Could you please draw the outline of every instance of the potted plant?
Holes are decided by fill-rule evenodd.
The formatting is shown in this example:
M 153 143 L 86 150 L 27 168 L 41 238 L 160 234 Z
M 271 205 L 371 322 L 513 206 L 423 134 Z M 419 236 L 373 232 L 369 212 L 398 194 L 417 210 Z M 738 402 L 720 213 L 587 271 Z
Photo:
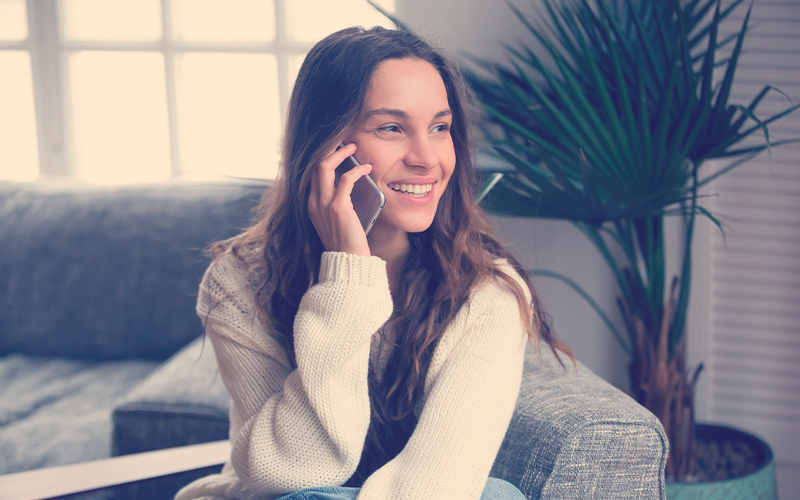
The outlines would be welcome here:
M 767 149 L 789 141 L 769 141 L 769 125 L 797 109 L 797 104 L 769 117 L 759 117 L 757 107 L 772 87 L 766 86 L 746 106 L 730 103 L 731 88 L 748 25 L 749 10 L 739 30 L 727 37 L 719 36 L 720 26 L 743 1 L 733 0 L 723 7 L 720 0 L 542 0 L 543 9 L 531 16 L 508 4 L 532 36 L 530 44 L 505 45 L 508 63 L 480 60 L 468 73 L 483 110 L 485 140 L 507 169 L 490 174 L 480 194 L 485 207 L 495 214 L 562 219 L 573 222 L 597 248 L 615 277 L 624 329 L 620 332 L 603 309 L 568 276 L 548 271 L 537 274 L 562 279 L 589 301 L 630 357 L 630 385 L 633 396 L 661 420 L 671 445 L 666 474 L 669 481 L 697 481 L 696 439 L 709 440 L 707 428 L 696 429 L 693 410 L 695 385 L 701 369 L 689 370 L 686 364 L 686 315 L 690 297 L 692 264 L 691 247 L 697 216 L 707 217 L 722 230 L 720 222 L 700 203 L 699 189 Z M 668 276 L 665 221 L 669 217 L 681 218 L 679 268 L 674 276 Z M 711 159 L 722 166 L 711 172 L 706 166 Z M 763 135 L 755 145 L 744 139 Z M 767 447 L 763 460 L 772 459 Z

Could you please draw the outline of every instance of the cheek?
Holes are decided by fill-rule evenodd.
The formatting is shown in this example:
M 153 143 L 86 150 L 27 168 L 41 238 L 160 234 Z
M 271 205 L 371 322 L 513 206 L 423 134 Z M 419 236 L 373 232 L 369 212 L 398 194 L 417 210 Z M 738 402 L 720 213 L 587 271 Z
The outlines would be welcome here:
M 453 171 L 451 170 L 445 173 L 445 175 L 442 180 L 442 186 L 439 195 L 440 200 L 444 197 L 446 192 L 451 189 L 450 185 L 451 181 L 456 182 L 453 178 Z
M 453 151 L 443 159 L 442 166 L 444 176 L 445 188 L 453 176 L 456 166 L 456 156 L 454 151 Z

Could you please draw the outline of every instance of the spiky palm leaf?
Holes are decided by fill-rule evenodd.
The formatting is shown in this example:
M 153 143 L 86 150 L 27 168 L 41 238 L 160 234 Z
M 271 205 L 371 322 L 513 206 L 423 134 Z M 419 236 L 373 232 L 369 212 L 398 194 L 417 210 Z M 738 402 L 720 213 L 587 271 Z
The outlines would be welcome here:
M 667 1 L 580 1 L 577 5 L 555 6 L 552 0 L 543 0 L 547 13 L 531 16 L 511 6 L 543 50 L 506 45 L 509 62 L 480 61 L 488 74 L 474 71 L 470 75 L 493 133 L 489 137 L 500 160 L 514 167 L 515 173 L 504 176 L 487 195 L 484 205 L 498 213 L 568 219 L 593 224 L 621 219 L 662 215 L 692 197 L 692 174 L 708 159 L 755 154 L 768 146 L 734 149 L 743 139 L 794 110 L 797 106 L 755 123 L 755 109 L 770 87 L 766 87 L 746 108 L 728 102 L 734 74 L 747 26 L 747 17 L 735 40 L 722 83 L 714 89 L 714 70 L 719 49 L 718 26 L 743 0 L 737 0 L 722 11 L 716 0 Z M 698 185 L 706 184 L 711 178 L 699 178 Z

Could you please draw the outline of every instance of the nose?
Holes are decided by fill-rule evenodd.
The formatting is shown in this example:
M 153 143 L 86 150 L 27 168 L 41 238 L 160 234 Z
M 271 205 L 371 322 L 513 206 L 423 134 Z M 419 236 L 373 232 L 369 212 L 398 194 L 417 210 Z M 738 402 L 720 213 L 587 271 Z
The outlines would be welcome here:
M 428 170 L 434 168 L 438 165 L 439 161 L 435 148 L 428 137 L 423 135 L 420 135 L 408 141 L 408 146 L 406 150 L 404 160 L 407 165 L 411 167 L 419 167 Z

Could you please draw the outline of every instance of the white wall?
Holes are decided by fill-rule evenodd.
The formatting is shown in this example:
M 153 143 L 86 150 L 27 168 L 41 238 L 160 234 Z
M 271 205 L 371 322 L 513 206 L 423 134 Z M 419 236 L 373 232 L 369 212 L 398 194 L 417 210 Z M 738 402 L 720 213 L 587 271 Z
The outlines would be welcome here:
M 416 31 L 436 43 L 462 63 L 466 54 L 500 59 L 504 57 L 500 41 L 512 42 L 526 37 L 526 30 L 503 1 L 495 0 L 404 0 L 398 3 L 398 15 Z M 554 270 L 568 275 L 580 284 L 608 311 L 615 311 L 616 289 L 613 278 L 592 246 L 571 224 L 557 221 L 494 217 L 495 228 L 526 267 Z M 591 308 L 572 290 L 560 282 L 547 278 L 540 278 L 535 285 L 547 311 L 552 316 L 554 330 L 573 350 L 577 358 L 599 375 L 619 387 L 627 388 L 627 357 L 611 334 Z

